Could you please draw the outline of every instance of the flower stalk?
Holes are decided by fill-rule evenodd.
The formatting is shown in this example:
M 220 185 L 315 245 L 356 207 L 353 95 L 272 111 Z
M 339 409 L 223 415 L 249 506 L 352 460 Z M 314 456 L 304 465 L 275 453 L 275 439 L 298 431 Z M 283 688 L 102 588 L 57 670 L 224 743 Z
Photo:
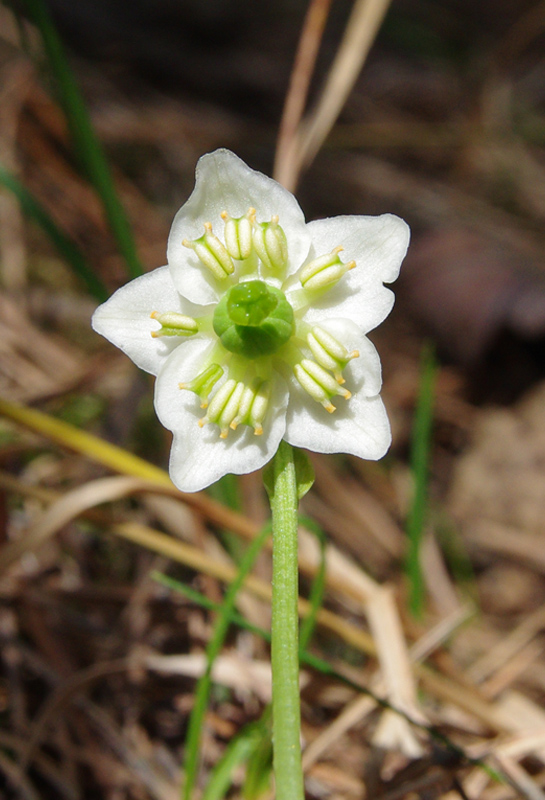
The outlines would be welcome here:
M 301 759 L 298 632 L 298 549 L 297 545 L 298 497 L 294 450 L 286 441 L 281 441 L 272 465 L 272 489 L 270 496 L 273 536 L 272 623 L 272 641 L 271 646 L 274 768 L 277 800 L 304 800 L 304 786 Z

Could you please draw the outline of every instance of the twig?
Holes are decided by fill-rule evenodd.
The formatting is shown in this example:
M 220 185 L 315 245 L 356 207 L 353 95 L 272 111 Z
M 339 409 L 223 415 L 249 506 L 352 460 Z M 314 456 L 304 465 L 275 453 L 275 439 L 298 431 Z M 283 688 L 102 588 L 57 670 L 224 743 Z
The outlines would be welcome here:
M 332 0 L 311 0 L 305 19 L 296 55 L 282 116 L 277 143 L 274 173 L 274 178 L 287 187 L 296 181 L 296 177 L 293 173 L 294 165 L 294 148 L 297 132 L 304 110 L 312 75 Z
M 391 0 L 356 0 L 346 30 L 317 107 L 308 120 L 300 125 L 294 146 L 293 163 L 290 167 L 292 184 L 285 184 L 290 191 L 295 188 L 301 169 L 311 163 L 334 124 L 359 74 L 390 4 Z

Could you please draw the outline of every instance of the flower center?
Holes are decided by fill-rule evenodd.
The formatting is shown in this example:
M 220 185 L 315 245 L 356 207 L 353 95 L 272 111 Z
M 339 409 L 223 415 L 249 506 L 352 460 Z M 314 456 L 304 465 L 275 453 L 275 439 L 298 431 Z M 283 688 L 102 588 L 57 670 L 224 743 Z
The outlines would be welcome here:
M 224 294 L 215 309 L 213 320 L 214 330 L 227 350 L 251 359 L 275 353 L 291 338 L 295 329 L 294 312 L 282 291 L 260 280 L 252 280 L 237 284 Z
M 230 290 L 227 305 L 228 317 L 236 324 L 244 326 L 259 326 L 266 319 L 276 306 L 278 302 L 277 298 L 269 291 L 265 282 L 258 280 L 253 280 L 236 285 Z
M 269 222 L 258 222 L 256 209 L 251 206 L 243 217 L 233 219 L 226 210 L 221 215 L 224 225 L 223 241 L 214 234 L 211 221 L 204 224 L 204 235 L 192 241 L 183 240 L 183 244 L 194 251 L 201 263 L 214 278 L 221 298 L 213 311 L 212 326 L 222 345 L 235 359 L 216 349 L 193 380 L 179 384 L 180 388 L 195 392 L 208 412 L 198 423 L 201 427 L 209 423 L 218 424 L 223 439 L 240 424 L 252 426 L 256 435 L 262 434 L 272 390 L 273 368 L 282 362 L 292 373 L 303 390 L 329 412 L 336 411 L 331 399 L 338 395 L 349 400 L 351 393 L 341 385 L 345 383 L 342 372 L 350 360 L 359 356 L 356 350 L 350 351 L 325 329 L 305 323 L 300 312 L 337 284 L 348 270 L 356 266 L 355 261 L 343 262 L 339 256 L 343 246 L 335 247 L 330 253 L 310 258 L 298 272 L 299 288 L 291 286 L 289 299 L 276 285 L 283 285 L 288 268 L 288 242 L 277 215 L 273 215 Z M 209 320 L 195 320 L 173 312 L 162 313 L 154 312 L 151 316 L 161 324 L 161 330 L 151 332 L 153 336 L 188 336 L 210 333 Z M 267 356 L 277 355 L 278 364 L 267 363 Z M 223 375 L 226 379 L 216 388 Z

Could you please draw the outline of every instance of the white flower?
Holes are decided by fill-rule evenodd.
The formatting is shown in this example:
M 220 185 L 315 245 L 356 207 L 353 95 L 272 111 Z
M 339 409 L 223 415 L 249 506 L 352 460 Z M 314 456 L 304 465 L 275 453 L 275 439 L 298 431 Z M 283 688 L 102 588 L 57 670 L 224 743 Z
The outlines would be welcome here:
M 377 352 L 366 336 L 392 310 L 393 293 L 383 285 L 395 280 L 408 245 L 410 229 L 397 216 L 344 216 L 306 223 L 295 197 L 272 179 L 250 169 L 230 151 L 220 150 L 199 159 L 194 192 L 175 217 L 168 243 L 168 267 L 159 268 L 125 285 L 94 312 L 93 328 L 123 350 L 140 367 L 156 376 L 155 407 L 161 422 L 174 433 L 170 464 L 171 479 L 183 491 L 198 491 L 227 473 L 248 473 L 261 467 L 273 457 L 282 439 L 295 446 L 323 453 L 345 452 L 370 460 L 382 457 L 390 445 L 390 427 L 380 396 L 381 368 Z

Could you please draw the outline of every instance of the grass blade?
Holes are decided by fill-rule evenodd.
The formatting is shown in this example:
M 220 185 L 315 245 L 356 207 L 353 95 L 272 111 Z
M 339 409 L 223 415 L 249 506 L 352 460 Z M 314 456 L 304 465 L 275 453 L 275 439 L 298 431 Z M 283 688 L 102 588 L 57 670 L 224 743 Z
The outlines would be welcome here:
M 260 745 L 266 733 L 265 721 L 261 719 L 257 721 L 247 724 L 228 745 L 224 754 L 212 771 L 201 800 L 222 800 L 230 789 L 232 781 L 231 776 L 235 769 L 249 759 Z
M 422 612 L 424 593 L 424 587 L 420 563 L 420 553 L 427 512 L 428 478 L 433 417 L 434 391 L 437 368 L 434 350 L 431 345 L 425 345 L 422 352 L 420 386 L 413 427 L 411 455 L 411 464 L 414 486 L 414 493 L 407 521 L 408 550 L 406 561 L 406 569 L 410 584 L 409 593 L 409 607 L 412 614 L 418 617 Z
M 48 236 L 59 252 L 71 267 L 76 276 L 84 283 L 91 294 L 99 301 L 105 301 L 109 295 L 108 291 L 89 265 L 76 244 L 63 233 L 46 210 L 39 202 L 13 174 L 0 165 L 0 184 L 17 198 L 24 213 L 28 217 L 40 226 Z
M 131 277 L 135 277 L 142 274 L 143 270 L 138 257 L 131 227 L 116 191 L 106 159 L 95 133 L 82 95 L 72 72 L 61 40 L 57 32 L 44 0 L 24 0 L 24 5 L 32 21 L 40 31 L 49 64 L 58 86 L 59 98 L 65 113 L 75 149 L 89 180 L 94 187 L 101 200 L 106 217 L 120 253 L 124 259 Z

